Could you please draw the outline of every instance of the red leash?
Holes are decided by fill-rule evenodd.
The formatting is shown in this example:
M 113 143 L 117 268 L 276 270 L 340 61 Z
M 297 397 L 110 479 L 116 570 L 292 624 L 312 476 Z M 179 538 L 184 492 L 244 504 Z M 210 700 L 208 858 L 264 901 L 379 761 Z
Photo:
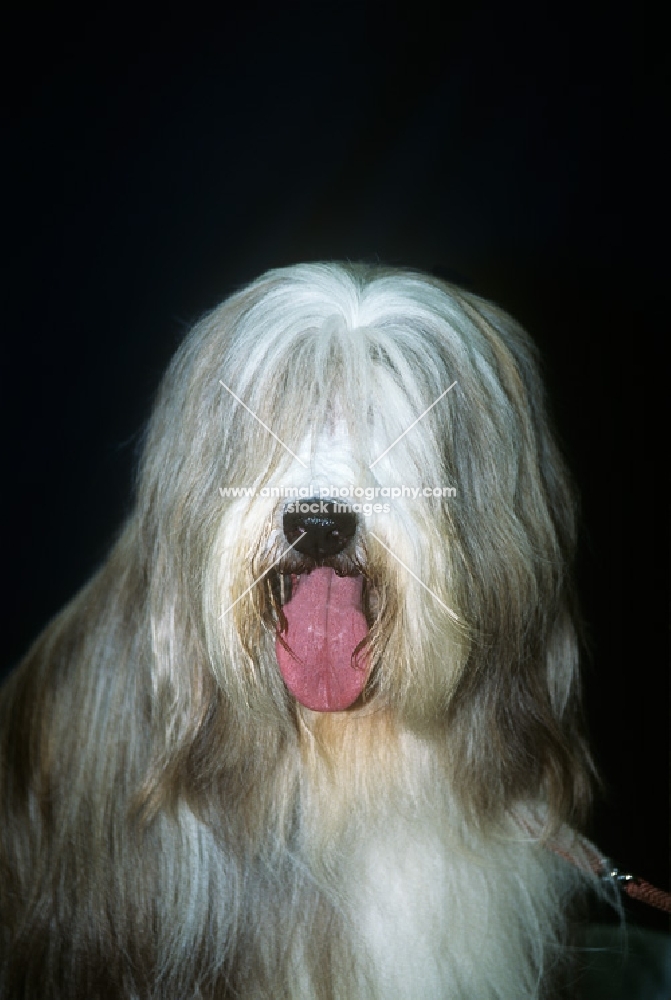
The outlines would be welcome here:
M 614 867 L 605 859 L 600 859 L 598 865 L 593 869 L 602 881 L 611 883 L 632 898 L 670 914 L 671 912 L 671 894 L 654 886 L 645 880 L 630 873 L 622 873 L 618 868 Z
M 622 872 L 600 853 L 596 847 L 586 838 L 576 833 L 566 831 L 570 841 L 564 847 L 558 839 L 546 841 L 547 848 L 567 862 L 584 871 L 591 871 L 597 875 L 603 883 L 608 883 L 632 898 L 667 913 L 671 913 L 671 893 L 660 889 L 643 879 L 630 873 Z M 536 830 L 533 822 L 526 816 L 518 814 L 516 819 L 533 837 L 538 838 L 541 825 L 536 819 Z
M 620 875 L 615 868 L 610 874 L 600 877 L 609 879 L 614 874 L 617 881 L 628 895 L 664 912 L 671 913 L 671 894 L 652 885 L 639 877 L 630 874 Z
M 671 894 L 654 886 L 645 880 L 630 873 L 623 873 L 606 859 L 601 856 L 594 845 L 584 837 L 579 835 L 578 839 L 586 857 L 589 861 L 589 869 L 595 873 L 604 882 L 608 882 L 632 898 L 671 914 Z M 587 870 L 584 861 L 576 854 L 565 851 L 557 844 L 549 843 L 549 847 L 552 851 L 577 867 Z

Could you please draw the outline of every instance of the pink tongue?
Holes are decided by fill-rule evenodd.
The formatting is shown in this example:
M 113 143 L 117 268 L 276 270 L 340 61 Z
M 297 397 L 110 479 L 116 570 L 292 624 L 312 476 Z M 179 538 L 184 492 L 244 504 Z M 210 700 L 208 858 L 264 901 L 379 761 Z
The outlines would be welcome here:
M 361 650 L 354 659 L 354 649 L 367 636 L 368 628 L 361 607 L 362 577 L 338 577 L 331 568 L 321 567 L 295 579 L 292 599 L 283 608 L 289 628 L 276 641 L 276 653 L 281 673 L 289 690 L 300 703 L 314 711 L 329 712 L 345 710 L 358 698 L 366 682 L 368 671 L 365 653 Z

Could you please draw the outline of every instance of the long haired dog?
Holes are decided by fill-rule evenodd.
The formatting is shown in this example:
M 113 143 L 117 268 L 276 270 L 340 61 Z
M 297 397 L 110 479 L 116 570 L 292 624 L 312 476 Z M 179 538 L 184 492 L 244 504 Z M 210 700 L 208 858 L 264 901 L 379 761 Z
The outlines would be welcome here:
M 547 847 L 548 838 L 570 852 L 571 830 L 589 799 L 590 762 L 577 726 L 577 648 L 570 574 L 575 538 L 574 503 L 564 466 L 548 428 L 534 351 L 522 329 L 490 303 L 418 273 L 328 264 L 274 270 L 228 300 L 196 326 L 169 367 L 147 432 L 134 510 L 105 565 L 42 635 L 2 691 L 0 803 L 0 994 L 8 998 L 222 1000 L 418 1000 L 546 997 L 565 979 L 567 915 L 590 879 Z

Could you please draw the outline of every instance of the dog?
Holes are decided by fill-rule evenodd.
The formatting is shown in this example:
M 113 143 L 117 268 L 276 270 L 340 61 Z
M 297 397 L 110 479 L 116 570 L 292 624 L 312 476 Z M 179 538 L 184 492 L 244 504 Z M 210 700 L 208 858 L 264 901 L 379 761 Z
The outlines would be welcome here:
M 576 833 L 589 805 L 593 769 L 580 724 L 576 607 L 571 582 L 576 533 L 575 493 L 548 422 L 536 351 L 523 329 L 492 303 L 427 275 L 377 266 L 326 263 L 275 269 L 236 293 L 196 325 L 168 368 L 145 435 L 133 509 L 105 564 L 72 603 L 47 627 L 0 694 L 0 996 L 30 1000 L 225 1000 L 511 1000 L 554 996 L 568 979 L 570 917 L 595 882 L 579 863 Z

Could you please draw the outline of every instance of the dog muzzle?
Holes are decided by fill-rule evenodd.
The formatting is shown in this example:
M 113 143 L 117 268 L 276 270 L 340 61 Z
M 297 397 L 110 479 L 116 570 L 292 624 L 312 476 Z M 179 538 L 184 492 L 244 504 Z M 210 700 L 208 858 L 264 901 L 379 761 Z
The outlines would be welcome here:
M 319 565 L 323 560 L 333 558 L 348 545 L 356 531 L 356 516 L 350 512 L 335 513 L 332 504 L 321 505 L 321 513 L 313 510 L 317 503 L 306 502 L 299 510 L 284 514 L 284 533 L 296 550 L 315 563 L 309 572 L 291 575 L 291 598 L 283 607 L 286 629 L 277 633 L 276 654 L 281 674 L 289 691 L 305 707 L 318 712 L 333 712 L 348 709 L 360 696 L 368 678 L 369 664 L 365 642 L 368 632 L 368 625 L 362 609 L 363 576 L 359 575 L 339 575 L 331 566 Z

